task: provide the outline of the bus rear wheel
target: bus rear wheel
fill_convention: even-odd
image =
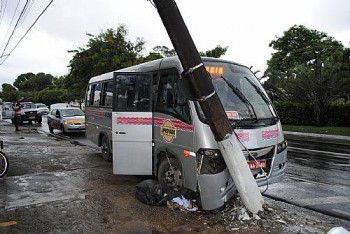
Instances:
[[[102,156],[104,160],[109,162],[112,161],[112,152],[111,154],[108,140],[108,137],[105,135],[103,135],[101,141],[101,148]]]
[[[176,190],[174,191],[179,191],[183,189],[183,176],[182,167],[179,161],[174,158],[165,158],[161,163],[158,170],[158,180],[162,187],[165,192],[169,189]]]

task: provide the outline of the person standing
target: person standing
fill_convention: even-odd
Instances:
[[[13,109],[15,111],[14,118],[14,122],[16,130],[14,131],[19,131],[19,126],[21,122],[21,105],[19,101],[17,101],[14,106]]]

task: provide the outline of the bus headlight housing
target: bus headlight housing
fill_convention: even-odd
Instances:
[[[288,144],[287,145],[287,140],[284,140],[284,141],[278,144],[277,147],[277,154],[280,153],[286,149]]]
[[[203,148],[198,150],[197,154],[197,158],[199,173],[204,174],[215,174],[220,172],[226,169],[226,164],[219,149],[203,149]]]

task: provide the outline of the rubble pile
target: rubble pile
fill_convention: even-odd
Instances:
[[[243,204],[241,199],[237,193],[228,203],[225,210],[220,213],[223,218],[226,231],[233,231],[244,230],[248,228],[251,229],[253,227],[272,230],[271,229],[279,230],[283,228],[282,226],[287,224],[287,210],[277,211],[265,204],[263,208],[264,210],[259,212],[258,214],[253,214],[246,209]]]

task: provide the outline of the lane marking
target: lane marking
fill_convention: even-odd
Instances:
[[[303,206],[322,205],[326,204],[343,203],[349,203],[350,201],[350,197],[338,196],[333,196],[329,197],[324,197],[310,198],[293,200],[293,203],[296,203]]]
[[[292,150],[301,151],[307,151],[317,153],[325,153],[329,155],[336,156],[340,157],[338,158],[342,158],[346,159],[350,158],[350,154],[340,153],[325,151],[316,150],[304,148],[301,148],[288,146],[288,149]]]

